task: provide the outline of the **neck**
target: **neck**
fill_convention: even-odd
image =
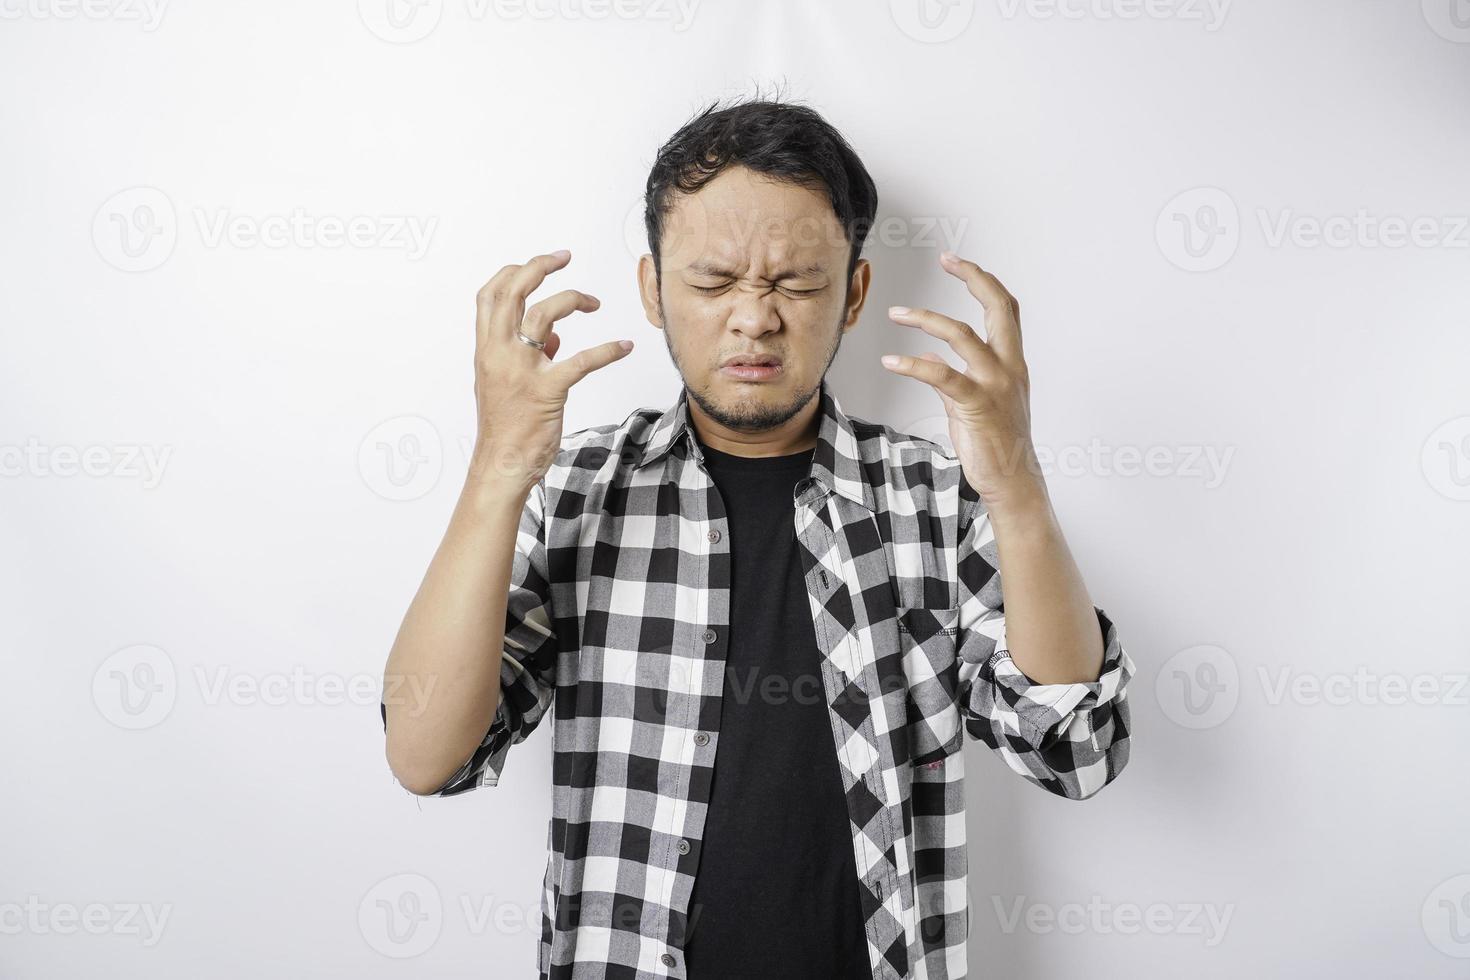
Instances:
[[[819,389],[796,414],[780,425],[756,431],[733,429],[718,423],[707,415],[691,397],[686,401],[690,420],[702,444],[732,455],[750,457],[768,457],[795,454],[812,448],[817,444],[820,425],[820,405],[821,393]]]

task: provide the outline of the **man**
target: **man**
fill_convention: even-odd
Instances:
[[[933,386],[946,409],[955,450],[844,414],[825,377],[845,333],[857,326],[872,272],[860,249],[877,208],[874,184],[849,144],[813,110],[759,99],[702,112],[662,147],[646,187],[650,250],[637,269],[647,319],[661,331],[684,386],[674,406],[563,435],[563,406],[574,383],[627,354],[631,341],[604,343],[558,361],[557,322],[600,302],[570,288],[526,307],[527,296],[571,259],[564,250],[501,269],[478,294],[478,440],[462,496],[389,656],[386,679],[407,678],[434,691],[429,705],[384,704],[388,762],[400,783],[415,794],[446,796],[498,782],[507,753],[552,710],[554,766],[538,967],[542,978],[964,978],[968,921],[962,754],[964,731],[992,746],[1017,773],[1064,798],[1085,799],[1114,778],[1128,760],[1127,682],[1134,669],[1106,613],[1093,605],[1052,512],[1029,433],[1028,382],[1016,302],[988,272],[948,253],[940,262],[983,306],[985,336],[939,312],[893,308],[891,319],[946,341],[966,366],[956,369],[937,356],[883,358],[886,369]]]

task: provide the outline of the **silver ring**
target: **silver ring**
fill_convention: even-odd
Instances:
[[[517,328],[515,331],[516,337],[522,342],[539,350],[544,350],[547,342],[535,340],[526,336]]]

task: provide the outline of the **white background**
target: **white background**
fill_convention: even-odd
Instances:
[[[599,294],[604,308],[565,325],[568,349],[630,336],[634,354],[575,389],[567,421],[575,429],[673,401],[679,381],[633,287],[644,181],[657,146],[703,103],[780,83],[843,130],[873,173],[893,235],[867,249],[876,269],[867,311],[830,375],[848,413],[933,437],[944,431],[935,394],[878,366],[881,353],[939,348],[883,317],[888,304],[929,306],[978,322],[976,306],[935,260],[946,245],[994,270],[1023,303],[1037,446],[1057,459],[1048,481],[1071,546],[1135,662],[1133,760],[1115,783],[1084,804],[1049,797],[970,745],[972,970],[975,977],[1470,978],[1469,602],[1470,476],[1469,194],[1470,5],[1461,0],[1242,0],[1221,10],[1193,0],[1031,0],[744,2],[501,5],[431,0],[390,22],[385,3],[171,3],[151,13],[122,0],[0,0],[0,135],[5,177],[0,189],[0,603],[5,800],[0,812],[0,977],[515,977],[533,975],[550,777],[549,727],[513,751],[500,787],[420,802],[395,784],[384,762],[376,686],[396,626],[448,519],[474,430],[470,365],[473,293],[500,265],[563,246],[575,257],[555,283]],[[298,211],[313,231],[267,244],[248,235]],[[390,933],[405,909],[405,893],[423,898],[420,928]],[[331,223],[357,218],[361,242],[333,245]],[[394,228],[406,218],[429,232],[418,249]]]

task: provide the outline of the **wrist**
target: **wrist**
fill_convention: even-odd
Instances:
[[[1009,525],[1027,527],[1052,519],[1052,511],[1050,499],[1044,481],[1039,479],[1023,478],[988,490],[981,497],[982,504],[994,526]]]
[[[478,439],[470,455],[465,484],[500,492],[519,490],[523,495],[540,480],[546,468],[535,465],[537,461],[518,448],[497,446]]]

